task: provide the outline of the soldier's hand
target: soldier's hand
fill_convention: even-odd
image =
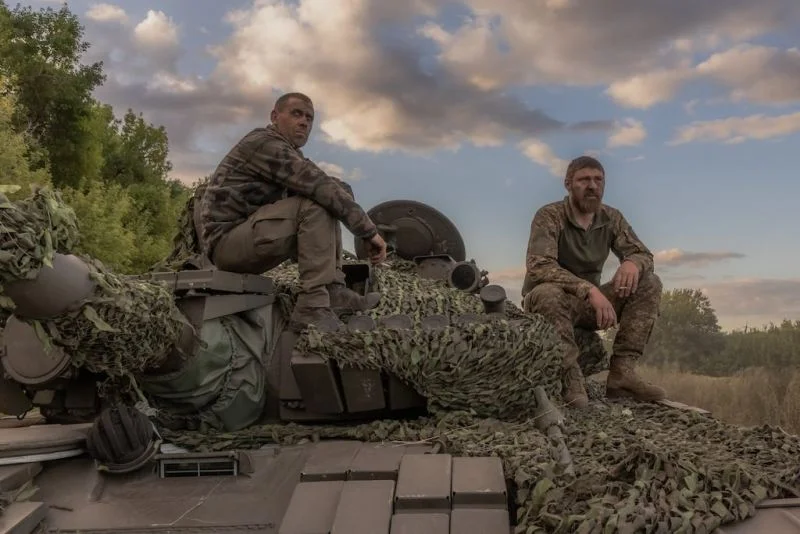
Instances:
[[[598,328],[604,330],[609,328],[615,325],[617,321],[616,313],[611,303],[599,289],[595,287],[590,290],[588,297],[590,304],[595,311]]]
[[[638,287],[639,277],[639,269],[635,263],[626,260],[620,265],[613,278],[614,293],[623,298],[626,298],[635,293]]]
[[[380,263],[386,260],[387,254],[387,247],[385,242],[379,233],[376,233],[372,238],[366,240],[370,253],[370,261],[374,264]]]

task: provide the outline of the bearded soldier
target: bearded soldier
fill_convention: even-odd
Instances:
[[[561,201],[548,204],[538,210],[532,220],[526,258],[526,273],[522,292],[524,310],[546,316],[555,326],[565,349],[563,364],[564,371],[565,401],[576,407],[585,407],[589,403],[582,372],[578,364],[579,350],[574,338],[574,327],[604,330],[618,324],[606,387],[608,397],[630,396],[640,400],[652,401],[664,399],[667,393],[660,387],[647,383],[635,371],[636,364],[641,357],[659,311],[663,283],[654,272],[653,255],[637,236],[620,211],[602,203],[605,183],[605,170],[597,159],[582,155],[569,163],[564,182],[568,195]],[[621,262],[611,282],[601,285],[600,279],[603,266],[612,250]]]
[[[261,274],[291,258],[298,261],[300,289],[290,323],[293,329],[298,330],[310,324],[337,319],[332,308],[364,310],[376,305],[379,295],[362,296],[346,288],[342,267],[341,221],[356,237],[365,240],[374,264],[386,259],[386,244],[363,208],[355,202],[352,189],[342,181],[327,174],[303,155],[300,149],[307,142],[315,118],[312,100],[302,93],[288,93],[278,98],[271,112],[271,124],[254,129],[242,138],[223,159],[211,177],[199,204],[198,231],[205,256],[219,269],[239,273]]]

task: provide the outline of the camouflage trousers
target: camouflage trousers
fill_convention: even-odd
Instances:
[[[218,269],[240,273],[262,274],[291,258],[298,262],[300,292],[297,297],[297,307],[330,307],[330,297],[326,286],[333,283],[344,283],[345,277],[341,269],[342,261],[342,240],[340,223],[325,208],[311,200],[300,196],[292,196],[261,207],[245,221],[224,235],[214,248],[212,260]]]
[[[651,334],[656,319],[658,315],[663,286],[659,277],[652,272],[641,276],[636,293],[625,298],[614,295],[612,282],[604,284],[599,288],[614,308],[617,316],[618,326],[613,345],[613,356],[618,357],[627,357],[637,360],[641,357]],[[541,314],[553,323],[565,349],[563,364],[566,369],[578,363],[580,351],[575,339],[574,327],[595,331],[598,330],[595,311],[588,301],[565,293],[558,285],[544,283],[535,287],[523,298],[523,307],[525,311]]]

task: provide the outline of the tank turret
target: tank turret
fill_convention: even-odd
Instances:
[[[426,412],[427,400],[418,389],[387,369],[366,369],[296,350],[297,335],[286,328],[292,264],[261,276],[193,268],[198,263],[186,262],[183,270],[151,272],[141,276],[117,277],[101,265],[63,250],[42,264],[35,276],[5,284],[4,294],[15,305],[3,331],[0,358],[4,372],[0,411],[20,415],[36,406],[51,422],[89,422],[111,403],[120,402],[119,395],[107,396],[109,374],[113,383],[134,384],[129,401],[148,408],[157,420],[169,428],[237,430],[260,420],[316,422],[368,420],[409,416]],[[438,211],[417,201],[399,200],[381,204],[368,211],[390,246],[390,258],[410,265],[410,276],[462,294],[469,304],[462,309],[416,310],[414,306],[343,318],[349,332],[366,332],[385,328],[410,332],[418,321],[429,330],[505,316],[506,294],[502,287],[488,284],[487,273],[467,259],[463,238],[450,220]],[[356,256],[343,264],[347,285],[363,295],[376,285],[376,269],[366,261],[361,242],[355,242]],[[159,310],[132,307],[124,301],[160,292],[161,298],[151,300]],[[109,302],[117,303],[101,317],[97,307]],[[87,353],[88,347],[104,354]],[[144,331],[159,333],[155,339]]]

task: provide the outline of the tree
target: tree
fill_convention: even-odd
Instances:
[[[173,165],[167,158],[169,149],[168,137],[165,128],[146,123],[141,114],[137,115],[129,108],[122,121],[115,119],[109,106],[103,106],[95,112],[103,117],[110,134],[105,139],[105,161],[102,172],[104,179],[113,181],[125,186],[136,184],[147,184],[160,183],[167,179]]]
[[[65,5],[57,11],[51,8],[35,11],[30,7],[17,7],[10,11],[5,2],[0,0],[0,73],[10,82],[6,90],[15,96],[18,106],[15,122],[18,130],[26,132],[37,144],[31,148],[42,148],[48,157],[46,161],[38,160],[30,162],[37,168],[43,168],[48,161],[54,185],[76,187],[85,179],[92,179],[99,170],[99,161],[91,148],[92,90],[104,81],[101,62],[83,66],[80,61],[89,44],[83,40],[84,31],[77,18]]]
[[[704,372],[713,372],[718,365],[725,346],[725,337],[720,328],[716,314],[707,296],[697,289],[676,289],[663,292],[659,316],[654,326],[648,350],[648,360],[656,364],[676,366],[680,369]]]
[[[12,199],[29,196],[31,185],[50,185],[50,178],[45,169],[33,170],[30,165],[27,156],[30,151],[29,141],[24,134],[17,132],[14,127],[13,122],[16,106],[15,100],[12,96],[0,94],[0,148],[0,185],[18,185],[22,188],[16,193],[6,195]],[[0,87],[4,82],[0,76]]]

